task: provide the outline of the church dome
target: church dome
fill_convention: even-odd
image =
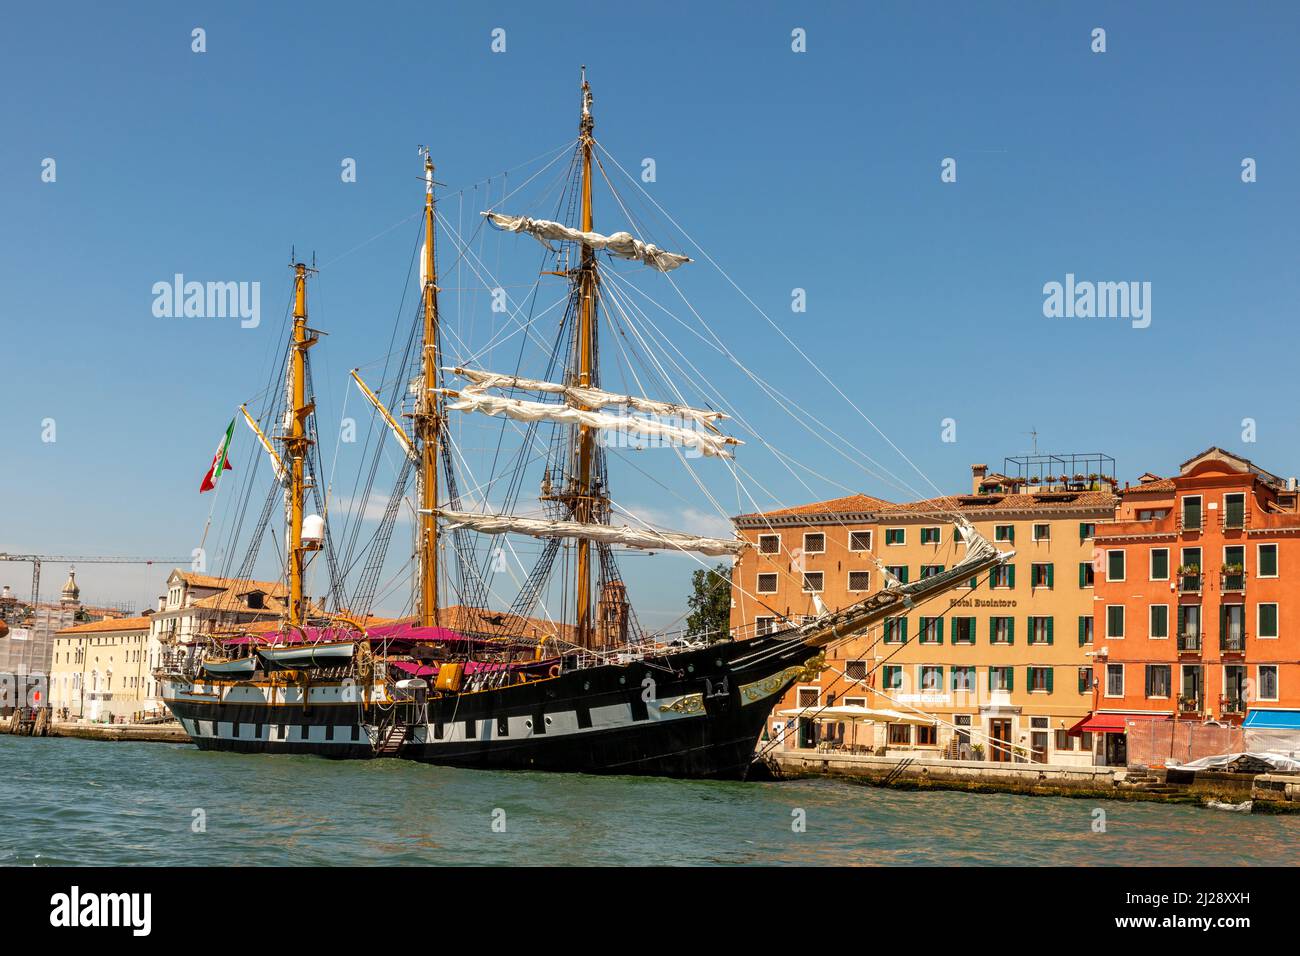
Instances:
[[[79,601],[80,589],[75,579],[75,570],[70,570],[68,578],[63,587],[61,593],[61,597],[63,601],[75,602]]]

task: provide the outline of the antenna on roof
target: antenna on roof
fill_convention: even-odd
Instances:
[[[1038,433],[1035,427],[1031,425],[1031,431],[1022,434],[1030,435],[1032,439],[1032,454],[1036,456],[1038,454],[1037,443],[1037,439]]]

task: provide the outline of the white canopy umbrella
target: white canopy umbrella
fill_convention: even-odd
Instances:
[[[935,718],[886,709],[870,708],[857,705],[836,705],[823,707],[815,706],[786,709],[779,711],[780,716],[796,718],[860,721],[890,723],[905,723],[921,725],[932,725],[938,722]]]
[[[934,718],[887,709],[871,708],[858,705],[834,705],[822,707],[818,706],[784,709],[778,713],[784,717],[809,719],[821,721],[850,721],[853,731],[853,743],[856,750],[856,727],[858,723],[900,723],[930,725],[938,723]]]

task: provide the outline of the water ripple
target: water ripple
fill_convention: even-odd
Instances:
[[[616,777],[463,771],[397,761],[345,762],[306,757],[260,757],[200,752],[187,745],[0,737],[0,866],[65,865],[766,865],[1193,865],[1290,864],[1300,841],[1300,819],[1215,812],[1183,805],[945,792],[903,792],[825,780],[746,784]],[[1094,832],[1097,810],[1104,811],[1105,832]]]

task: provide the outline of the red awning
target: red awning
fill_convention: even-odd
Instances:
[[[1068,736],[1080,736],[1083,732],[1102,733],[1121,733],[1126,732],[1129,721],[1170,720],[1169,714],[1136,713],[1095,713],[1087,716],[1067,731]]]

